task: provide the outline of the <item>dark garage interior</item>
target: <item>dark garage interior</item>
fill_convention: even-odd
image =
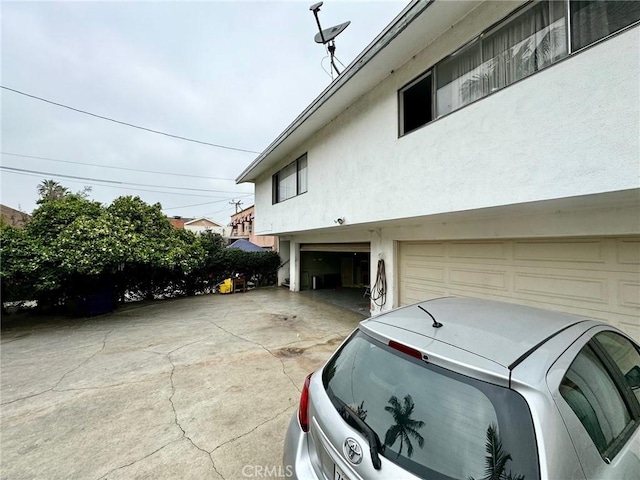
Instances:
[[[347,308],[367,316],[369,315],[370,300],[368,294],[368,288],[370,284],[370,256],[368,244],[349,244],[337,245],[302,246],[300,254],[300,281],[301,291],[315,298]],[[322,251],[322,247],[331,249],[331,251]]]

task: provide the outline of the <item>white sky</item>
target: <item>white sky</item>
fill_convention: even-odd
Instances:
[[[1,2],[1,85],[113,119],[201,141],[260,152],[332,81],[320,66],[326,51],[312,40],[318,30],[308,1],[102,2]],[[226,225],[234,208],[228,201],[241,198],[244,209],[253,203],[253,184],[236,185],[233,180],[257,155],[206,146],[158,135],[78,113],[1,89],[1,166],[49,173],[45,174],[21,174],[1,170],[1,203],[30,213],[36,206],[38,184],[45,179],[53,179],[75,192],[92,185],[91,199],[107,204],[120,195],[138,195],[148,203],[160,202],[166,214],[187,217],[206,216]],[[337,58],[347,66],[406,5],[407,1],[349,1],[325,0],[319,16],[324,29],[350,19],[352,23],[336,40]],[[72,180],[55,175],[67,175],[148,185],[115,187],[88,180]],[[228,179],[216,180],[118,170],[107,166]],[[90,166],[14,156],[7,153],[100,165]],[[170,190],[162,186],[202,189],[207,191]]]

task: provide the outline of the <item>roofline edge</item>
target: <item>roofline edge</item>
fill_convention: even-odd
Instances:
[[[242,171],[236,179],[236,184],[247,182],[252,183],[248,178],[250,173],[286,139],[296,130],[331,97],[377,55],[383,49],[402,32],[436,0],[413,0],[403,11],[399,13],[383,31],[356,57],[342,74],[337,77],[297,118],[255,159]]]

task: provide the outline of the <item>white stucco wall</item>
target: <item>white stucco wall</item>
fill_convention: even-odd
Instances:
[[[371,250],[370,262],[371,268],[370,272],[371,284],[375,282],[377,264],[380,259],[385,261],[387,289],[386,304],[382,308],[372,305],[372,313],[378,313],[398,306],[397,250],[398,242],[413,241],[482,239],[590,237],[637,235],[640,231],[640,220],[637,203],[637,190],[609,195],[600,206],[587,208],[575,207],[580,203],[587,203],[586,199],[567,201],[556,201],[533,208],[524,208],[520,206],[500,207],[483,211],[423,218],[418,222],[407,221],[388,225],[382,224],[378,227],[334,227],[321,233],[313,232],[283,237],[291,246],[291,261],[286,273],[292,278],[292,290],[299,291],[299,282],[293,280],[299,276],[299,246],[305,243],[336,243],[369,242]],[[293,244],[297,246],[298,250],[294,252]]]
[[[257,234],[266,234],[332,228],[337,217],[344,217],[348,225],[405,218],[632,189],[640,187],[640,54],[640,28],[636,27],[613,37],[524,80],[432,123],[406,136],[398,138],[398,89],[459,45],[460,38],[470,38],[483,28],[475,16],[467,19],[448,37],[442,37],[389,77],[280,163],[279,168],[308,151],[308,192],[276,205],[271,205],[271,171],[256,183]]]

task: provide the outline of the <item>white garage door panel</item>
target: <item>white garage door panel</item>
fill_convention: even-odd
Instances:
[[[627,280],[620,280],[618,283],[619,303],[626,307],[640,309],[640,281],[631,278]]]
[[[450,295],[490,298],[538,306],[606,319],[640,340],[640,237],[617,238],[545,239],[525,239],[498,241],[401,242],[399,250],[399,304],[404,305],[427,299]]]
[[[634,240],[622,239],[617,241],[617,249],[619,257],[619,262],[625,264],[640,265],[640,240]]]
[[[573,299],[578,299],[582,301],[590,301],[598,303],[605,303],[608,301],[607,294],[607,283],[606,279],[602,279],[588,280],[577,277],[551,275],[518,274],[515,278],[514,292],[516,292],[561,298],[567,297]]]

